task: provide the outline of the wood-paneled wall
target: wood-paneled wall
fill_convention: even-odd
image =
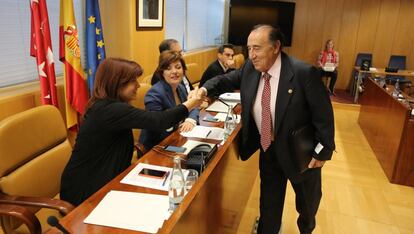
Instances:
[[[407,69],[414,69],[414,17],[414,1],[410,0],[289,0],[296,3],[296,9],[293,32],[292,46],[285,48],[285,51],[294,56],[311,64],[316,64],[318,54],[323,47],[327,39],[334,39],[335,49],[339,52],[340,58],[339,73],[336,88],[341,89],[347,89],[351,82],[351,74],[357,53],[362,52],[373,53],[373,66],[378,67],[385,67],[387,66],[390,55],[403,55],[407,56]]]

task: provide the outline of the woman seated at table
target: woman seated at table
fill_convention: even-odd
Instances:
[[[170,50],[161,53],[159,59],[159,64],[156,72],[160,78],[160,81],[155,84],[147,93],[145,97],[145,106],[147,111],[162,111],[175,106],[179,105],[187,100],[187,92],[185,88],[181,83],[186,71],[186,65],[181,54]],[[177,129],[184,132],[189,131],[197,124],[199,115],[199,108],[195,108],[189,113],[189,117],[185,119],[182,123],[177,124],[170,128],[160,129],[145,129],[141,132],[140,139],[140,143],[148,150],[159,143]]]
[[[337,68],[339,64],[339,53],[332,48],[334,48],[333,39],[328,39],[325,45],[325,49],[321,51],[318,57],[318,66],[321,72],[321,77],[331,77],[331,78],[329,86],[329,91],[331,95],[335,95],[334,91],[334,87],[337,79]]]
[[[130,164],[133,153],[134,144],[132,132],[133,128],[144,128],[153,130],[170,128],[185,119],[190,111],[200,104],[201,100],[191,93],[186,101],[167,110],[158,112],[138,109],[129,104],[135,98],[139,84],[136,79],[143,74],[142,67],[135,62],[122,59],[108,58],[101,63],[97,70],[93,93],[85,109],[84,120],[81,125],[71,157],[62,174],[60,198],[77,206],[127,168]]]

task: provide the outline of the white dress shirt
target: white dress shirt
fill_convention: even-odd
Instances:
[[[271,97],[270,102],[272,125],[273,126],[272,133],[274,133],[275,125],[275,117],[276,101],[278,89],[280,75],[281,67],[281,54],[280,52],[275,62],[267,72],[271,75],[270,82]],[[264,80],[262,77],[265,72],[262,72],[260,80],[258,86],[252,110],[252,113],[258,129],[261,135],[262,107],[261,102],[264,85]]]

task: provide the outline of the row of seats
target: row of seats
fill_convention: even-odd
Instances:
[[[397,68],[400,70],[405,70],[406,68],[406,56],[395,55],[391,55],[389,59],[388,66],[388,67]],[[364,60],[369,60],[373,65],[372,54],[368,53],[358,53],[356,58],[355,65],[356,66],[361,66]],[[386,78],[392,80],[398,80],[402,81],[406,78],[402,76],[391,75],[387,75]],[[355,70],[352,77],[356,77],[356,71]]]
[[[406,68],[406,56],[396,55],[391,55],[389,59],[388,66],[388,67],[397,68],[400,70],[405,70]],[[370,61],[370,64],[373,64],[372,54],[370,53],[358,53],[355,62],[355,66],[356,66],[360,67],[362,64],[364,60],[366,60]],[[387,75],[386,78],[390,83],[394,83],[398,80],[400,83],[407,84],[411,84],[411,81],[402,76],[392,75]],[[354,83],[357,78],[357,74],[358,75],[356,70],[354,70],[352,76],[354,79]],[[351,93],[355,93],[355,88],[353,84],[352,87]]]

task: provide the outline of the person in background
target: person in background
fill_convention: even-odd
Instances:
[[[329,96],[323,84],[319,78],[319,73],[316,68],[293,58],[282,52],[283,35],[280,30],[268,25],[258,25],[253,28],[248,37],[247,44],[249,58],[241,68],[232,72],[209,79],[198,91],[198,97],[215,97],[222,93],[240,90],[242,109],[242,125],[238,145],[240,158],[245,161],[260,148],[259,168],[260,172],[260,217],[258,227],[258,233],[265,234],[274,234],[279,233],[281,225],[287,183],[289,179],[296,194],[296,208],[299,214],[297,222],[301,234],[307,234],[312,232],[316,224],[316,215],[322,195],[321,186],[321,168],[326,160],[330,160],[335,147],[334,138],[334,126],[333,111]],[[309,125],[314,128],[316,145],[306,172],[301,173],[294,163],[289,139],[293,131]]]
[[[190,95],[187,100],[165,111],[147,111],[136,108],[129,104],[135,98],[139,84],[136,79],[143,74],[143,69],[135,62],[122,59],[108,58],[101,63],[97,70],[93,93],[87,105],[84,116],[84,120],[80,128],[71,157],[64,170],[61,179],[61,185],[60,198],[76,206],[80,204],[86,199],[126,169],[130,164],[134,147],[132,128],[147,129],[165,129],[173,126],[185,119],[190,111],[197,107],[202,102],[194,95]]]
[[[159,46],[159,50],[160,54],[165,51],[170,50],[174,51],[182,55],[183,55],[183,51],[178,41],[174,39],[166,39],[162,41]],[[189,92],[194,89],[191,83],[187,77],[185,76],[184,75],[182,82],[187,91],[188,92]],[[151,85],[153,85],[157,83],[162,77],[158,75],[155,71],[151,80]]]
[[[187,92],[185,88],[182,84],[183,77],[185,76],[186,66],[181,54],[170,50],[168,50],[161,53],[159,59],[159,64],[156,73],[160,78],[158,82],[152,86],[145,96],[145,108],[149,111],[162,111],[179,105],[187,100]],[[140,143],[148,150],[159,143],[165,138],[178,128],[184,132],[192,130],[195,125],[197,125],[199,116],[199,108],[195,108],[189,113],[189,117],[185,119],[182,123],[174,125],[174,127],[162,129],[145,129],[141,131],[140,139]]]
[[[328,39],[325,45],[325,49],[321,51],[318,57],[318,59],[317,64],[320,70],[321,76],[322,77],[329,77],[331,78],[329,86],[329,90],[328,90],[331,95],[335,95],[334,91],[334,87],[337,79],[337,70],[339,63],[339,54],[338,52],[334,50],[334,44],[332,39]],[[327,69],[327,64],[331,65]]]
[[[234,50],[233,45],[229,44],[224,44],[219,47],[217,56],[217,60],[210,64],[204,72],[200,81],[200,87],[208,80],[218,75],[221,75],[229,72],[235,69],[235,62],[233,59],[234,54]]]

